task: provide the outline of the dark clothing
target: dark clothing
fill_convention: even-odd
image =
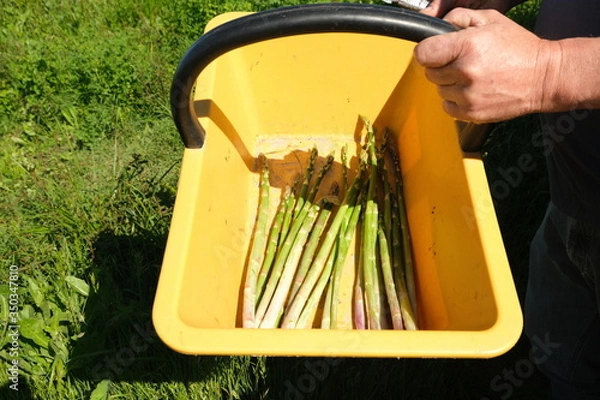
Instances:
[[[544,138],[544,148],[547,159],[551,199],[558,208],[569,215],[582,220],[590,220],[600,227],[600,109],[592,110],[581,104],[578,109],[570,112],[545,114],[541,115]],[[540,9],[536,25],[536,34],[546,39],[559,39],[573,37],[600,37],[600,0],[544,0]],[[600,60],[598,60],[599,69],[600,73]]]
[[[600,2],[593,0],[544,0],[541,6],[537,17],[535,29],[537,35],[549,39],[559,39],[571,37],[593,37],[600,36]]]
[[[570,112],[545,114],[541,115],[551,199],[547,213],[531,245],[529,278],[525,306],[525,332],[532,342],[532,352],[542,343],[547,351],[537,359],[540,368],[551,380],[554,398],[568,400],[600,399],[600,128],[600,110],[588,109],[584,105]],[[570,37],[600,37],[600,0],[544,0],[538,15],[536,33],[542,37],[553,40]]]
[[[600,290],[600,274],[595,272],[600,264],[600,231],[587,223],[579,221],[560,211],[551,203],[545,217],[532,243],[530,255],[530,275],[524,312],[525,332],[531,341],[533,353],[541,371],[551,379],[555,399],[568,400],[600,399],[600,319],[597,300]]]

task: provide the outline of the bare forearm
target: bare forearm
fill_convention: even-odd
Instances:
[[[551,42],[550,49],[550,54],[545,82],[541,100],[540,111],[547,112],[564,111],[576,108],[600,108],[600,60],[600,38],[571,38]]]

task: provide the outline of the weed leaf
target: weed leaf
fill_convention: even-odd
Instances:
[[[15,136],[11,136],[10,140],[11,139],[13,143],[20,145],[24,145],[27,143],[24,140],[19,137]]]
[[[8,321],[9,319],[9,315],[8,290],[8,286],[4,286],[0,287],[0,321]]]
[[[107,379],[100,382],[93,391],[90,396],[90,400],[104,400],[108,399],[108,395],[110,386],[110,380]]]
[[[86,297],[89,295],[89,286],[85,281],[74,276],[68,276],[65,280],[69,286],[70,286],[74,289],[80,294]]]
[[[36,306],[41,307],[42,307],[42,303],[44,302],[44,295],[42,291],[39,286],[33,278],[26,276],[25,278],[28,282],[29,289],[29,293],[33,299]]]
[[[20,332],[23,337],[31,340],[37,345],[47,349],[49,345],[49,338],[44,332],[44,324],[42,320],[37,318],[28,318],[26,319],[22,319],[19,324],[20,326]]]

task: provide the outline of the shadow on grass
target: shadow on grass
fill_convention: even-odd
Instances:
[[[95,381],[109,379],[115,382],[123,381],[132,382],[195,382],[207,379],[220,369],[228,366],[228,360],[220,357],[195,357],[178,354],[165,346],[156,335],[151,319],[151,313],[166,237],[148,232],[141,232],[132,235],[116,234],[106,230],[97,237],[94,248],[95,269],[99,290],[91,294],[85,307],[86,333],[77,343],[73,351],[69,368],[75,377]]]
[[[18,381],[14,383],[10,382],[5,385],[0,387],[0,399],[7,400],[28,400],[33,399],[33,395],[29,386],[28,382],[21,376]]]
[[[70,368],[76,376],[87,379],[140,380],[148,369],[146,365],[140,369],[141,363],[147,364],[147,360],[160,346],[150,320],[153,293],[155,288],[163,245],[165,238],[144,232],[130,235],[104,231],[96,239],[94,245],[94,272],[99,290],[91,293],[85,307],[85,319],[87,324],[84,335],[73,350]]]
[[[488,360],[414,359],[290,358],[268,358],[267,363],[269,392],[273,399],[389,399],[415,400],[420,399],[515,399],[540,400],[549,398],[546,381],[528,360],[529,344],[523,339],[516,347],[503,356]]]

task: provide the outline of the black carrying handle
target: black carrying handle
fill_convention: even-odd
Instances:
[[[173,78],[171,89],[171,105],[174,121],[186,148],[202,148],[206,132],[199,123],[194,109],[192,92],[196,79],[207,65],[221,55],[236,48],[266,40],[288,36],[317,33],[334,32],[361,33],[392,37],[417,42],[431,36],[457,31],[456,27],[440,19],[396,7],[342,3],[329,3],[284,7],[247,15],[220,25],[201,36],[186,52],[180,62]],[[467,149],[474,152],[479,149]]]

